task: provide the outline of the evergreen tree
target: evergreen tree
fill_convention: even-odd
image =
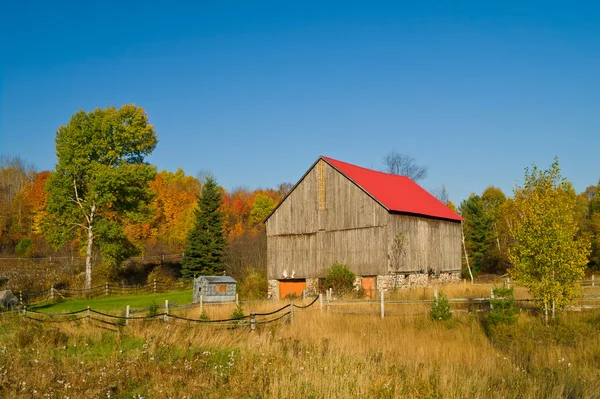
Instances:
[[[494,246],[493,221],[489,215],[485,212],[485,205],[480,196],[476,195],[471,195],[467,200],[463,200],[459,208],[460,213],[464,220],[463,224],[465,239],[465,245],[470,258],[473,260],[473,271],[475,275],[484,270],[485,270],[490,256],[490,253]]]
[[[223,214],[220,209],[222,204],[221,194],[218,188],[216,181],[211,177],[207,177],[205,182],[202,188],[201,197],[198,197],[198,206],[194,213],[195,217],[194,227],[188,233],[186,250],[185,255],[182,261],[182,273],[184,277],[189,278],[199,275],[215,275],[220,274],[224,271],[223,258],[226,242],[223,231]]]

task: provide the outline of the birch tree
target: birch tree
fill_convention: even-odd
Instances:
[[[85,273],[85,287],[89,289],[92,283],[92,253],[95,246],[99,249],[103,261],[118,264],[138,251],[123,232],[123,220],[141,220],[150,217],[148,204],[151,199],[149,183],[156,175],[156,168],[144,162],[146,156],[154,150],[157,140],[153,127],[143,109],[134,105],[126,105],[119,109],[112,107],[86,112],[82,110],[74,114],[66,125],[60,127],[56,134],[56,147],[57,161],[56,170],[50,178],[46,187],[49,193],[47,204],[49,217],[45,232],[56,248],[74,240],[82,244],[85,251],[86,268]]]
[[[556,157],[551,168],[544,171],[539,169],[534,165],[532,169],[526,169],[524,185],[515,187],[513,209],[515,213],[509,232],[513,240],[512,246],[508,250],[508,256],[514,267],[509,271],[516,282],[526,287],[529,291],[542,305],[547,324],[549,311],[554,319],[556,309],[566,306],[579,292],[577,280],[583,278],[590,248],[589,241],[583,236],[578,236],[578,228],[575,216],[576,194],[570,182],[561,176],[558,160]]]

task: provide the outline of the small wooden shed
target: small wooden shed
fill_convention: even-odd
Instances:
[[[203,302],[218,302],[235,301],[236,291],[236,280],[229,276],[201,276],[194,279],[193,294],[193,303],[200,303],[200,297],[202,296]]]

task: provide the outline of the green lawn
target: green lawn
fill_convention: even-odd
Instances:
[[[192,302],[192,290],[186,290],[184,291],[178,291],[163,293],[129,296],[111,296],[102,298],[69,300],[62,302],[51,303],[35,307],[36,311],[48,313],[61,313],[85,309],[90,306],[91,309],[115,314],[124,313],[127,305],[129,305],[131,310],[147,308],[155,301],[157,305],[165,305],[165,300],[169,300],[169,305],[184,305]]]

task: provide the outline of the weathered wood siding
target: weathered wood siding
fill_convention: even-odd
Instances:
[[[326,163],[324,162],[325,210],[318,210],[319,174],[317,164],[307,174],[267,221],[267,258],[269,279],[282,279],[284,269],[291,278],[291,270],[295,271],[295,278],[317,277],[319,273],[337,261],[346,264],[359,275],[375,275],[385,273],[387,269],[387,250],[388,246],[387,225],[389,214],[385,209],[354,184]]]
[[[436,272],[459,271],[461,267],[461,230],[460,223],[443,220],[404,215],[390,214],[390,220],[388,224],[388,253],[392,252],[395,235],[402,232],[406,239],[406,255],[403,264],[397,272]],[[390,265],[390,272],[394,271]]]

